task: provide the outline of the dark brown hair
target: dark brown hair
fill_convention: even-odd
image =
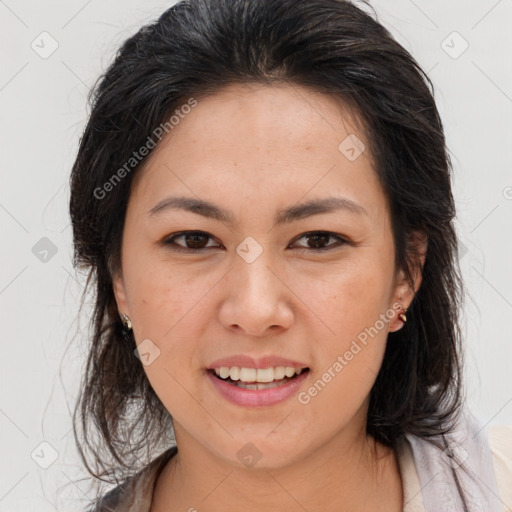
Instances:
[[[455,208],[451,188],[451,164],[431,82],[413,58],[371,14],[345,0],[187,0],[176,4],[124,42],[111,65],[99,79],[89,96],[91,111],[72,170],[70,208],[73,231],[75,267],[88,269],[87,287],[94,284],[94,314],[87,363],[74,418],[76,445],[89,472],[97,478],[124,478],[136,472],[163,449],[172,445],[172,419],[151,387],[139,359],[134,355],[135,341],[132,334],[124,336],[113,292],[112,273],[120,268],[120,243],[132,180],[148,158],[137,164],[100,199],[97,192],[131,157],[170,116],[191,97],[199,100],[233,83],[293,83],[340,98],[341,103],[353,107],[364,124],[376,171],[390,205],[397,269],[403,269],[413,286],[412,275],[419,262],[409,236],[416,229],[428,235],[428,247],[420,287],[407,312],[407,322],[401,330],[389,334],[382,367],[371,392],[366,431],[383,444],[394,447],[406,432],[427,438],[448,432],[462,402],[462,353],[458,317],[463,297],[454,220]],[[90,468],[84,450],[91,450],[96,469]],[[83,429],[83,439],[78,439],[78,428]]]

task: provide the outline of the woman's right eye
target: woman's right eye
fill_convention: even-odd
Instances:
[[[172,250],[186,252],[202,250],[209,247],[204,246],[204,241],[209,238],[212,239],[211,235],[205,232],[199,231],[186,231],[172,235],[161,242],[166,246],[170,246]],[[182,239],[187,246],[180,245],[174,242],[179,239]]]

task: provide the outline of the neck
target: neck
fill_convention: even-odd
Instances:
[[[218,512],[233,508],[254,512],[267,512],[271,510],[292,510],[351,512],[355,510],[376,510],[397,512],[402,509],[402,485],[398,463],[393,451],[362,432],[355,436],[342,432],[327,443],[289,465],[272,468],[240,468],[217,456],[191,440],[178,435],[178,425],[174,425],[179,451],[169,462],[158,479],[151,512],[192,511],[206,509],[210,512]]]

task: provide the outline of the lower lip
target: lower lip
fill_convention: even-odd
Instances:
[[[295,393],[307,377],[310,372],[306,371],[289,381],[279,386],[267,389],[256,390],[241,388],[222,380],[218,378],[211,372],[207,371],[208,376],[219,393],[227,400],[237,405],[248,406],[263,406],[272,405],[284,401]]]

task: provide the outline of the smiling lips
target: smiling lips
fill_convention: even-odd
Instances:
[[[297,361],[276,356],[267,356],[257,359],[244,355],[237,355],[230,357],[216,360],[207,367],[208,376],[216,389],[225,399],[239,406],[258,406],[273,405],[285,400],[297,390],[309,373],[309,367],[305,364]]]

